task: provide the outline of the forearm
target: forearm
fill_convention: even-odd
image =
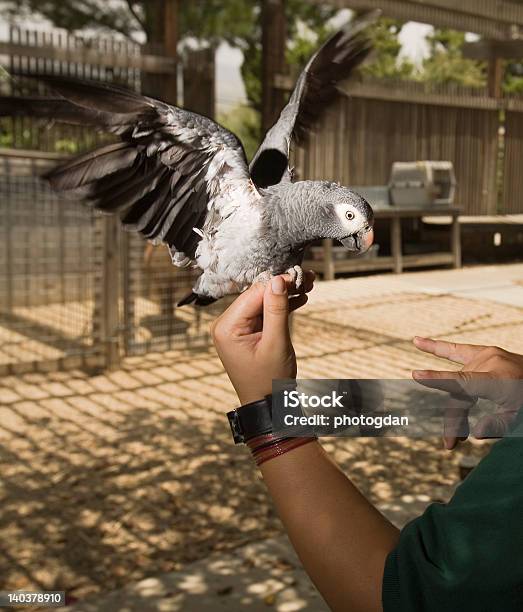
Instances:
[[[384,566],[387,555],[396,545],[400,533],[365,498],[329,457],[318,442],[312,442],[261,465],[262,474],[291,540],[307,572],[333,611],[370,612],[381,610],[381,590]]]

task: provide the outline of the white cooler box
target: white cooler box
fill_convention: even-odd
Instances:
[[[456,187],[456,180],[452,162],[446,161],[420,161],[418,162],[397,162],[393,164],[389,184],[392,204],[399,207],[416,207],[451,206],[454,202]]]

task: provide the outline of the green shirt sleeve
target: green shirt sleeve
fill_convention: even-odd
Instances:
[[[496,443],[488,454],[459,487],[449,504],[431,504],[422,516],[407,524],[401,533],[398,545],[388,556],[385,567],[382,594],[384,612],[523,612],[523,418],[521,413],[512,435]]]

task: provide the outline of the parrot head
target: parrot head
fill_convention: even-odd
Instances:
[[[271,226],[280,234],[278,239],[281,244],[289,243],[299,245],[310,244],[318,240],[328,238],[340,241],[347,249],[360,253],[366,252],[372,246],[374,216],[371,206],[364,198],[352,190],[329,181],[300,181],[295,183],[283,182],[265,191],[265,195],[276,196],[272,201],[275,205],[264,207],[265,214],[271,215]]]
[[[360,253],[366,252],[371,246],[374,238],[373,229],[374,218],[372,209],[368,202],[361,196],[348,188],[336,185],[331,191],[330,203],[331,203],[336,221],[334,235],[332,237],[340,241],[347,249]]]

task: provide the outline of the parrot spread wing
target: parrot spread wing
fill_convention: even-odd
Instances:
[[[252,204],[259,196],[250,178],[244,150],[236,136],[210,119],[115,86],[56,76],[38,76],[38,80],[44,82],[59,98],[0,98],[0,114],[25,114],[85,125],[95,125],[119,136],[120,141],[95,150],[54,169],[47,177],[54,188],[81,198],[99,211],[118,214],[125,228],[136,231],[151,241],[168,244],[175,265],[186,265],[194,260],[198,244],[204,232],[211,234],[216,231],[221,221],[233,213],[239,206]]]
[[[371,11],[351,22],[325,42],[309,61],[299,78],[288,103],[283,110],[277,123],[268,131],[262,144],[255,155],[250,166],[251,176],[255,185],[262,188],[277,184],[286,177],[290,180],[289,159],[291,143],[300,141],[314,125],[323,112],[337,97],[339,83],[350,77],[354,71],[367,57],[372,49],[372,44],[365,30],[380,16],[380,11]]]

